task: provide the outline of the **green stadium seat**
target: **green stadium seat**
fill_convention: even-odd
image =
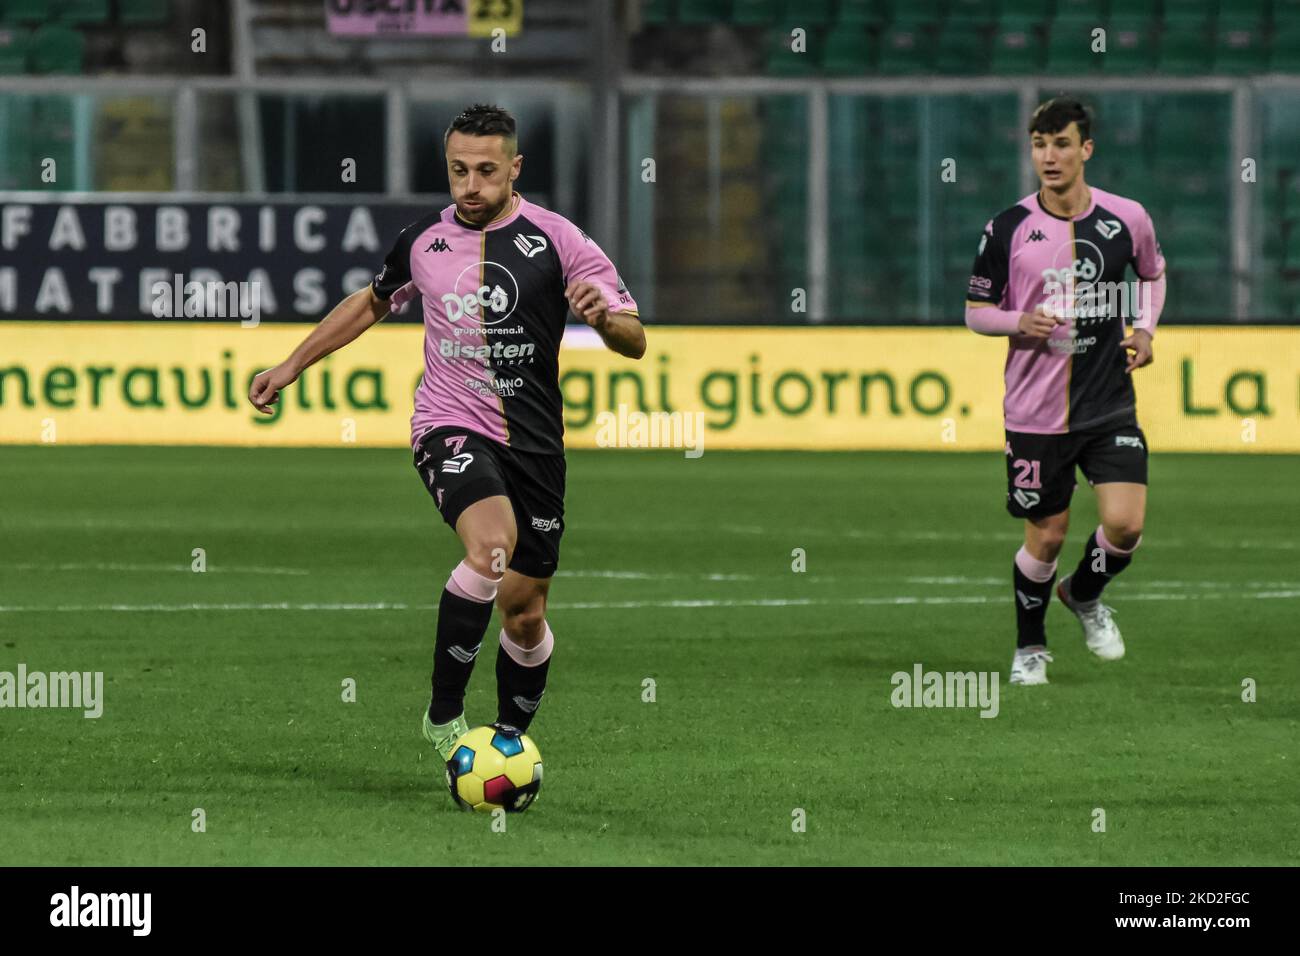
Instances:
[[[33,73],[57,73],[80,74],[83,69],[85,38],[79,31],[58,24],[46,24],[36,30],[33,35],[30,53],[30,66]]]
[[[1166,23],[1197,24],[1203,24],[1213,18],[1218,5],[1215,0],[1164,0],[1164,19]]]
[[[1218,7],[1218,14],[1220,18],[1231,18],[1261,21],[1267,17],[1269,4],[1269,0],[1219,0]]]
[[[881,35],[879,51],[879,72],[891,74],[920,73],[928,72],[931,67],[932,44],[925,30],[918,22],[898,22],[886,26]]]
[[[1043,51],[1042,41],[1036,29],[1036,21],[1029,19],[1014,19],[1004,16],[994,27],[990,66],[991,72],[997,75],[1037,73],[1041,70]]]
[[[1031,20],[1037,22],[1042,22],[1050,17],[1053,7],[1052,0],[1003,0],[999,7],[999,18],[1006,20]]]
[[[980,74],[989,71],[989,52],[984,33],[971,27],[968,21],[946,21],[938,37],[935,65],[938,72],[948,74]]]
[[[728,20],[731,14],[731,5],[730,0],[678,0],[677,21],[684,24],[696,24],[719,23]]]
[[[30,32],[23,27],[0,27],[0,75],[19,75],[27,73],[30,44]]]
[[[964,24],[968,29],[974,27],[985,27],[992,23],[995,18],[996,6],[984,0],[949,0],[947,7],[947,13],[944,21],[945,26],[956,23]]]
[[[1300,21],[1292,25],[1278,28],[1274,35],[1269,65],[1271,71],[1285,73],[1300,73]]]
[[[1189,75],[1205,73],[1212,59],[1214,49],[1211,41],[1208,25],[1204,22],[1190,20],[1184,23],[1172,23],[1167,21],[1159,41],[1157,59],[1158,68],[1163,73]]]
[[[805,52],[795,52],[792,48],[792,38],[789,30],[778,28],[768,32],[766,66],[767,73],[777,76],[793,77],[815,75],[819,65],[817,59],[820,39],[814,32],[808,35]]]
[[[46,22],[54,19],[58,9],[48,0],[5,0],[2,6],[3,12],[3,18],[7,23],[32,24]]]
[[[862,75],[874,72],[875,56],[872,36],[865,28],[838,24],[828,30],[823,41],[822,66],[825,73],[836,76]]]
[[[882,25],[885,20],[886,12],[882,4],[874,0],[838,0],[834,18],[836,23],[875,27]]]
[[[1156,49],[1154,20],[1145,19],[1114,18],[1107,25],[1107,52],[1101,57],[1103,69],[1108,73],[1142,73],[1154,70]]]
[[[1093,52],[1092,31],[1102,25],[1100,21],[1089,18],[1070,17],[1057,17],[1047,26],[1047,51],[1046,68],[1049,73],[1062,74],[1090,73],[1098,69],[1103,55]]]
[[[943,17],[943,0],[884,0],[888,5],[886,20],[890,25],[930,25],[938,23]]]
[[[1262,72],[1266,69],[1267,59],[1265,52],[1263,22],[1257,19],[1239,19],[1220,16],[1217,26],[1215,41],[1214,71],[1218,73],[1244,74]]]
[[[801,26],[805,28],[826,26],[832,21],[834,12],[834,0],[785,0],[781,13],[782,21]]]
[[[62,0],[59,18],[62,22],[89,25],[103,24],[108,22],[110,18],[110,7],[109,0]]]
[[[119,21],[123,24],[148,25],[155,25],[167,22],[170,17],[170,0],[118,0]]]
[[[1106,18],[1108,13],[1106,0],[1056,0],[1055,15],[1059,18],[1087,20],[1095,26],[1100,26]],[[1119,5],[1125,0],[1118,0]]]
[[[777,20],[781,7],[780,0],[734,0],[732,11],[732,22],[737,25],[744,26],[769,26]]]

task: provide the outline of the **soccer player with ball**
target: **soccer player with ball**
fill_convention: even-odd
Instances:
[[[250,401],[263,412],[310,365],[341,347],[419,293],[423,301],[425,371],[415,396],[411,436],[415,467],[442,516],[461,541],[465,553],[442,589],[437,620],[431,702],[422,719],[422,733],[452,769],[470,758],[456,749],[458,740],[470,730],[462,706],[467,684],[495,605],[502,613],[496,667],[498,696],[497,725],[501,759],[528,754],[510,741],[526,731],[541,702],[555,639],[545,615],[564,527],[565,460],[558,355],[568,312],[576,313],[616,353],[640,359],[647,345],[635,302],[602,249],[567,219],[527,200],[512,187],[521,170],[514,118],[502,108],[475,105],[455,117],[445,134],[445,154],[453,204],[404,228],[372,284],[344,299],[282,364],[258,375],[250,389]]]
[[[1147,492],[1147,441],[1137,422],[1131,372],[1152,362],[1152,338],[1165,296],[1165,265],[1150,217],[1139,203],[1087,185],[1083,167],[1094,151],[1088,111],[1076,100],[1058,97],[1039,106],[1029,124],[1032,160],[1042,187],[985,225],[967,295],[966,324],[977,333],[1009,337],[1004,404],[1008,512],[1025,521],[1025,540],[1012,565],[1018,636],[1010,679],[1012,684],[1045,684],[1048,653],[1044,623],[1067,527],[1077,464],[1096,491],[1101,524],[1088,538],[1077,566],[1056,586],[1056,595],[1080,620],[1088,648],[1103,661],[1121,659],[1126,649],[1110,610],[1100,599],[1105,585],[1129,565],[1142,537]],[[1123,280],[1131,264],[1139,281],[1134,288]],[[1124,319],[1133,318],[1134,330],[1125,337]]]

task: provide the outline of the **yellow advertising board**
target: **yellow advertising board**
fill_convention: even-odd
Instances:
[[[679,413],[703,424],[704,449],[847,449],[988,450],[1002,447],[1002,369],[1007,343],[958,328],[650,328],[648,353],[638,363],[608,352],[587,328],[566,337],[560,368],[569,448],[608,445],[612,421],[640,413]],[[381,324],[308,371],[282,398],[276,416],[260,416],[246,401],[250,377],[287,356],[309,330],[302,325],[38,322],[0,322],[0,443],[281,445],[288,446],[400,446],[408,443],[413,391],[422,372],[422,326]],[[1157,331],[1154,365],[1136,372],[1139,418],[1154,451],[1300,452],[1300,328],[1170,327]]]

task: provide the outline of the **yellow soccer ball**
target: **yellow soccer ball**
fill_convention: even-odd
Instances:
[[[447,785],[454,800],[461,809],[488,812],[500,808],[508,812],[521,812],[529,807],[537,795],[542,781],[542,762],[539,750],[530,737],[507,725],[494,724],[473,728],[458,739],[454,752],[446,765]]]

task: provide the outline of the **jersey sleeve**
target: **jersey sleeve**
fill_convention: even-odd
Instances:
[[[563,282],[566,287],[574,281],[588,281],[600,289],[611,313],[619,312],[639,317],[638,306],[613,264],[598,245],[575,225],[566,222],[557,240],[557,251],[563,273]]]
[[[1009,279],[1009,263],[1006,238],[998,233],[1002,231],[995,228],[995,220],[990,220],[984,228],[970,276],[967,297],[969,301],[997,304],[1001,301]]]
[[[410,266],[410,255],[413,238],[409,227],[404,229],[386,257],[380,272],[376,275],[371,285],[377,299],[388,301],[401,289],[412,281]]]
[[[1133,235],[1134,239],[1132,265],[1140,280],[1151,281],[1156,279],[1164,272],[1166,263],[1154,231],[1154,226],[1149,214],[1142,208],[1135,224]]]

